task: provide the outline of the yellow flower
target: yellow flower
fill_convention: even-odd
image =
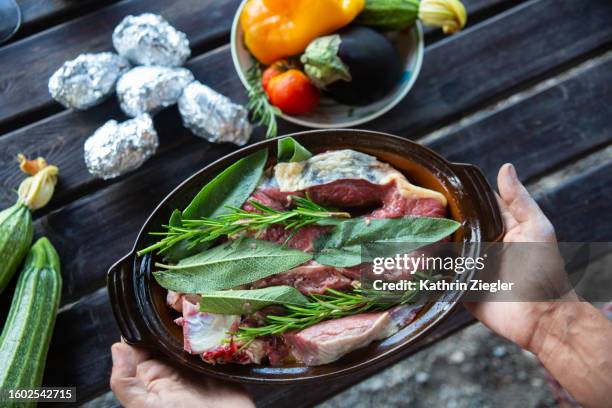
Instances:
[[[29,160],[22,154],[18,154],[18,160],[20,164],[20,168],[24,173],[32,175],[21,182],[18,190],[18,194],[21,201],[31,210],[35,210],[43,207],[49,202],[54,192],[55,187],[59,170],[56,166],[48,165],[44,159],[40,157],[35,160]]]
[[[449,34],[456,33],[465,26],[467,19],[466,11],[464,5],[458,0],[422,0],[419,9],[419,19],[426,25],[430,25],[442,27],[444,33]]]

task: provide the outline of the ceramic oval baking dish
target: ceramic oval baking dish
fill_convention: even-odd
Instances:
[[[187,179],[166,197],[150,216],[139,233],[132,252],[112,266],[107,275],[108,290],[114,313],[122,335],[128,343],[157,350],[184,366],[215,377],[244,382],[273,383],[292,383],[327,379],[384,363],[386,359],[399,353],[428,332],[450,314],[459,301],[462,293],[455,291],[445,292],[438,302],[421,312],[415,321],[391,337],[354,351],[335,362],[326,365],[311,367],[300,365],[273,367],[262,365],[208,365],[197,356],[183,352],[182,332],[172,321],[177,316],[165,303],[165,291],[155,281],[152,275],[153,256],[137,257],[136,250],[154,243],[154,238],[148,234],[161,228],[175,208],[183,209],[199,190],[216,175],[235,161],[263,148],[269,148],[269,158],[276,157],[277,139],[270,139],[241,149],[214,162]],[[349,148],[370,154],[404,172],[412,183],[442,192],[448,198],[450,217],[462,223],[462,228],[453,235],[454,242],[469,243],[469,257],[482,250],[482,244],[500,240],[503,234],[503,224],[494,193],[480,170],[472,165],[451,163],[429,149],[418,144],[392,135],[362,130],[318,130],[290,135],[312,152]],[[461,281],[471,279],[469,272],[456,277]]]

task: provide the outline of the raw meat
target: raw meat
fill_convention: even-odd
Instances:
[[[350,351],[363,347],[376,340],[380,340],[389,337],[413,320],[418,309],[413,306],[400,306],[388,311],[377,313],[366,313],[323,322],[300,331],[283,335],[285,339],[292,349],[292,353],[296,360],[300,361],[309,366],[321,365],[335,361]]]
[[[252,288],[257,289],[272,286],[286,285],[294,287],[304,294],[324,294],[328,288],[339,290],[349,289],[354,281],[343,275],[340,270],[334,267],[321,265],[314,261],[310,261],[291,270],[262,279],[252,284]]]
[[[236,329],[240,321],[240,316],[234,315],[224,315],[208,313],[199,311],[199,306],[184,299],[182,309],[183,317],[175,320],[176,323],[183,327],[184,350],[192,354],[200,354],[214,350],[224,345],[223,341],[229,337],[228,333]]]
[[[169,306],[178,312],[182,313],[183,307],[183,300],[185,299],[194,304],[198,303],[200,299],[200,295],[196,294],[184,294],[180,293],[170,290],[168,290],[166,301]]]

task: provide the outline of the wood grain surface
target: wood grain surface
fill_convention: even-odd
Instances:
[[[43,156],[60,167],[60,180],[55,197],[46,209],[35,214],[36,233],[50,237],[62,257],[63,297],[46,370],[45,385],[76,385],[80,403],[107,391],[111,364],[109,348],[119,337],[104,285],[107,267],[130,250],[138,230],[157,203],[181,181],[210,162],[236,149],[233,145],[215,145],[198,138],[182,127],[176,108],[167,109],[154,117],[161,144],[157,154],[137,171],[109,182],[91,178],[83,163],[83,142],[108,119],[125,120],[114,98],[88,111],[66,110],[48,96],[47,79],[63,62],[85,52],[111,50],[111,31],[125,15],[146,12],[161,13],[177,28],[187,33],[194,52],[187,65],[196,78],[240,103],[246,102],[246,94],[234,71],[228,46],[230,24],[240,0],[82,0],[18,0],[24,16],[24,27],[14,40],[0,48],[0,209],[15,202],[14,190],[22,178],[14,159],[20,151],[30,156]],[[612,1],[602,0],[464,0],[469,12],[469,24],[464,31],[449,37],[427,28],[425,60],[421,74],[410,94],[393,110],[363,128],[389,132],[426,144],[452,161],[472,163],[482,168],[492,185],[501,163],[514,162],[523,181],[537,185],[537,200],[556,226],[560,241],[612,241],[612,226],[606,215],[612,212],[612,71]],[[323,386],[249,387],[259,406],[310,407],[383,368],[375,366],[361,374],[333,381]],[[461,309],[425,339],[385,364],[400,360],[473,322],[467,311]],[[281,121],[280,134],[302,129]],[[8,297],[0,302],[0,317],[7,311]],[[264,133],[258,128],[252,140],[260,140]]]

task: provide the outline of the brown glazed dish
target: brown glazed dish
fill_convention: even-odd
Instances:
[[[450,314],[459,301],[462,292],[446,291],[437,302],[424,310],[413,322],[391,337],[354,351],[335,362],[326,365],[311,367],[300,365],[276,367],[261,365],[210,365],[202,361],[199,356],[184,352],[181,329],[173,321],[173,311],[165,305],[165,292],[152,277],[152,255],[137,257],[135,251],[155,242],[149,233],[159,230],[161,225],[166,223],[175,208],[183,209],[200,189],[216,175],[237,160],[263,148],[269,148],[270,165],[275,163],[277,139],[270,139],[241,149],[218,160],[199,171],[181,184],[165,198],[149,217],[139,234],[132,252],[112,266],[108,272],[107,283],[114,314],[123,337],[128,343],[154,349],[181,364],[197,371],[220,378],[244,382],[267,383],[293,383],[328,379],[335,376],[344,375],[369,367],[383,364],[385,360],[400,353],[417,339],[423,336]],[[465,256],[478,256],[484,243],[498,241],[503,235],[503,224],[493,191],[480,170],[472,165],[451,163],[427,148],[402,138],[382,133],[360,130],[323,130],[303,132],[290,135],[313,153],[349,148],[370,154],[404,172],[412,183],[444,193],[448,200],[450,217],[462,223],[462,228],[452,237],[456,243],[468,243]],[[455,279],[468,281],[473,275],[466,272]]]

